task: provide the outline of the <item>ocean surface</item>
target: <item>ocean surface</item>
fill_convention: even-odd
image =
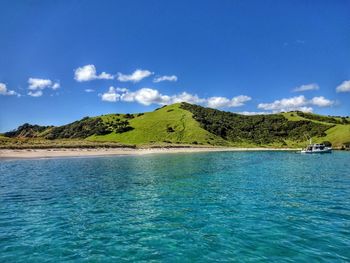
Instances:
[[[291,152],[212,152],[208,153],[160,154],[141,156],[118,156],[114,157],[18,160],[0,160],[0,262],[179,262],[350,262],[350,152],[337,152],[321,155],[304,155]]]

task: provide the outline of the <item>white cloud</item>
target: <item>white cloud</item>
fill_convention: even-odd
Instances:
[[[281,100],[277,100],[271,103],[262,103],[258,104],[258,109],[277,111],[287,111],[296,110],[306,105],[308,103],[307,102],[306,98],[302,95],[300,96],[289,98],[285,98]]]
[[[213,97],[209,98],[207,102],[208,102],[208,106],[212,108],[219,108],[224,107],[230,103],[230,100],[228,98],[224,97]]]
[[[4,83],[0,83],[0,95],[10,96],[14,96],[14,95],[19,96],[21,95],[16,92],[12,90],[8,90],[6,84]]]
[[[115,102],[120,99],[120,94],[117,93],[115,88],[111,86],[108,91],[108,92],[102,94],[102,96],[101,96],[103,101],[114,102]]]
[[[59,87],[60,89],[60,83],[57,82],[53,84],[51,88],[54,90],[58,89]]]
[[[207,99],[207,105],[212,108],[216,108],[235,107],[239,107],[244,105],[245,103],[246,102],[251,100],[251,97],[243,95],[242,95],[229,99],[225,97],[211,97]]]
[[[123,74],[119,72],[117,75],[118,80],[122,82],[133,82],[135,83],[140,81],[145,78],[150,76],[150,75],[154,74],[154,73],[147,70],[138,69],[133,72],[133,73],[129,75]]]
[[[34,97],[39,97],[43,95],[43,94],[42,90],[38,90],[36,91],[30,91],[29,90],[28,95]]]
[[[131,102],[135,101],[139,103],[144,105],[157,104],[163,105],[169,103],[171,100],[169,96],[160,94],[161,93],[157,90],[149,88],[142,88],[134,92],[127,92],[121,95],[121,100],[124,101]]]
[[[30,78],[29,78],[28,81],[29,86],[28,87],[29,90],[42,90],[46,88],[50,88],[54,90],[60,88],[60,84],[58,82],[54,82],[49,79]]]
[[[312,105],[320,107],[327,107],[332,106],[335,102],[327,99],[321,96],[319,97],[315,97],[310,100],[306,99],[305,96],[301,95],[302,96],[298,96],[290,98],[286,98],[279,100],[277,100],[271,103],[262,103],[258,104],[258,108],[261,109],[266,110],[270,110],[273,112],[291,111],[298,110],[306,112],[312,112],[313,110]]]
[[[297,87],[293,89],[293,92],[300,92],[314,90],[319,90],[319,85],[315,83],[311,83],[311,84],[302,85]]]
[[[85,89],[85,92],[90,93],[96,91],[93,89]]]
[[[117,86],[116,91],[119,92],[125,93],[129,91],[127,88],[120,88],[118,87]]]
[[[313,108],[311,107],[303,106],[305,107],[300,107],[294,110],[298,110],[304,112],[313,112]]]
[[[43,90],[47,88],[49,88],[53,90],[59,89],[60,87],[60,83],[58,82],[53,82],[52,80],[48,79],[33,78],[29,78],[28,81],[28,88],[29,90],[28,95],[34,97],[39,97],[43,95]]]
[[[49,79],[30,78],[29,78],[28,81],[29,87],[27,87],[31,90],[43,89],[49,87],[51,87],[53,85],[51,80]]]
[[[243,111],[241,112],[235,112],[235,113],[243,115],[262,115],[271,114],[271,112],[253,112],[247,111]]]
[[[310,100],[310,104],[315,105],[321,107],[327,107],[332,106],[335,102],[325,98],[322,96],[318,96],[320,97],[315,97]]]
[[[193,95],[186,92],[182,92],[182,93],[171,96],[171,103],[188,102],[188,103],[197,104],[201,104],[206,102],[206,99],[200,98],[196,95]]]
[[[104,72],[101,73],[101,74],[96,77],[99,79],[108,79],[106,80],[114,79],[114,76],[108,73]]]
[[[86,65],[82,67],[78,67],[75,71],[75,77],[74,77],[76,81],[81,82],[93,80],[97,78],[95,66],[93,65]]]
[[[110,87],[108,91],[102,95],[102,100],[107,101],[114,102],[118,101],[131,102],[136,102],[145,105],[157,104],[160,105],[170,104],[182,102],[186,102],[196,104],[203,104],[207,106],[215,108],[228,107],[238,107],[244,105],[245,101],[246,102],[252,99],[247,96],[241,95],[230,99],[222,97],[201,98],[195,95],[185,92],[179,94],[171,95],[167,95],[161,94],[158,90],[150,88],[142,88],[138,90],[134,91],[130,91],[124,88],[118,88]]]
[[[163,76],[158,76],[153,79],[153,82],[156,83],[164,81],[176,82],[178,80],[177,76],[173,75],[169,76],[165,75]]]
[[[350,80],[346,80],[348,81],[343,81],[340,85],[336,87],[336,91],[337,93],[344,92],[350,92]]]
[[[114,76],[108,73],[104,72],[98,75],[97,74],[95,66],[91,64],[81,67],[77,67],[79,68],[75,69],[75,74],[74,79],[79,82],[84,82],[93,80],[98,79],[105,79],[109,80],[114,78]]]
[[[251,100],[251,97],[244,95],[239,95],[239,96],[232,98],[230,103],[229,107],[238,107],[242,106],[247,102]]]

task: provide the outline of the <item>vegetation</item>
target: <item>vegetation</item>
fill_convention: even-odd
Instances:
[[[118,143],[108,142],[93,142],[85,140],[75,139],[63,139],[49,140],[41,138],[12,138],[0,136],[0,149],[39,149],[62,148],[122,148],[120,147],[127,148],[135,148],[135,145],[127,145]]]
[[[92,118],[86,117],[81,120],[74,122],[70,124],[53,128],[50,133],[45,136],[45,138],[50,139],[76,138],[86,138],[94,134],[98,134],[102,135],[110,133],[112,131],[108,127],[102,120],[101,118]]]
[[[327,125],[331,125],[330,128],[325,131],[326,136],[320,137],[315,136],[312,138],[314,142],[318,142],[327,141],[331,142],[333,147],[341,148],[344,143],[350,141],[350,124],[343,124],[345,120],[350,123],[350,119],[347,117],[340,117],[338,116],[328,117],[310,113],[304,114],[303,113],[299,115],[297,112],[288,112],[281,114],[289,120],[295,121],[300,120],[309,120],[318,123]],[[342,122],[342,124],[335,124],[328,121],[333,121],[327,118],[331,118]],[[324,119],[319,117],[327,117]],[[303,114],[303,117],[299,116]]]
[[[86,139],[96,141],[117,141],[123,143],[128,143],[140,145],[181,145],[185,145],[192,144],[192,142],[196,141],[198,145],[231,145],[227,141],[201,128],[198,122],[193,119],[192,113],[181,108],[179,103],[163,107],[162,107],[152,112],[147,112],[142,115],[134,114],[134,118],[128,120],[133,129],[127,132],[121,133],[112,132],[112,133],[102,136],[94,135]],[[101,117],[106,121],[113,122],[117,116],[110,114]],[[124,119],[126,115],[119,115],[118,118]]]
[[[121,133],[131,130],[132,128],[127,120],[121,120],[118,118],[112,122],[105,122],[102,118],[98,117],[94,118],[86,117],[82,119],[66,125],[56,127],[50,126],[44,126],[25,124],[19,127],[15,130],[4,134],[8,137],[25,138],[39,138],[39,137],[51,140],[58,139],[84,139],[92,135],[104,135],[108,134],[112,132]]]
[[[108,114],[95,117],[87,117],[69,124],[55,127],[26,124],[20,126],[15,130],[0,136],[0,147],[26,148],[85,147],[120,147],[120,145],[155,146],[170,146],[174,147],[188,145],[259,147],[269,146],[276,147],[298,147],[305,146],[306,140],[305,135],[311,136],[315,142],[326,142],[340,148],[346,142],[350,141],[350,122],[348,118],[324,116],[309,113],[289,112],[277,114],[248,116],[206,108],[186,103],[179,103],[159,108],[152,112],[132,114]]]
[[[328,141],[323,141],[322,144],[323,144],[327,147],[332,147],[332,143]]]
[[[306,132],[310,136],[317,136],[321,137],[326,135],[325,131],[330,128],[330,126],[305,120],[290,121],[280,114],[262,115],[246,116],[229,112],[220,111],[214,109],[201,107],[196,105],[192,105],[187,103],[183,103],[181,108],[191,111],[193,114],[194,119],[198,121],[204,129],[231,142],[242,142],[247,141],[259,145],[270,144],[278,142],[285,143],[285,140],[304,141]]]
[[[347,125],[336,125],[325,132],[326,134],[326,136],[322,137],[314,137],[313,139],[315,142],[320,141],[330,141],[334,147],[340,147],[345,143],[349,141],[350,141],[350,126],[349,124]]]
[[[40,133],[41,134],[52,126],[45,126],[33,125],[26,123],[17,128],[16,130],[11,131],[4,134],[6,137],[10,137],[27,138],[31,138],[40,137]]]
[[[328,123],[341,124],[350,124],[350,120],[349,122],[346,117],[338,117],[325,116],[309,113],[298,111],[297,110],[297,115],[310,120],[315,120]]]

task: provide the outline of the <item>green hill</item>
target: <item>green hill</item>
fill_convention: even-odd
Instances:
[[[324,116],[316,114],[299,112],[291,112],[287,113],[282,113],[285,117],[291,120],[309,120],[314,122],[323,124],[328,125],[334,125],[325,131],[325,136],[313,136],[312,139],[316,142],[329,141],[336,147],[340,147],[344,144],[350,142],[350,117],[340,117]]]
[[[91,144],[112,143],[143,146],[160,145],[197,145],[259,147],[271,146],[276,147],[297,147],[304,146],[306,142],[306,135],[311,137],[317,142],[330,141],[336,148],[350,141],[350,119],[343,117],[334,117],[298,112],[292,112],[276,114],[248,116],[212,109],[186,103],[179,103],[160,108],[152,112],[133,114],[110,114],[94,117],[86,117],[81,120],[65,125],[56,127],[25,124],[10,132],[4,134],[7,138],[1,137],[0,141],[8,143],[8,137],[17,140],[37,140],[53,142],[72,140],[76,143],[79,141]]]
[[[174,104],[155,110],[155,111],[142,114],[134,114],[132,118],[126,118],[126,115],[114,115],[116,114],[105,115],[101,117],[106,123],[112,123],[119,119],[128,120],[129,124],[133,129],[127,132],[119,133],[115,132],[105,135],[94,135],[87,138],[88,140],[99,141],[117,141],[122,143],[141,144],[157,144],[161,143],[184,144],[202,144],[225,145],[229,144],[223,139],[214,135],[200,127],[199,123],[192,118],[192,113],[181,108],[179,104]]]

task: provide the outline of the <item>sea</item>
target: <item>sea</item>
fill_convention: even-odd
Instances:
[[[330,154],[299,154],[295,152],[258,151],[246,152],[177,153],[103,157],[0,160],[0,262],[208,262],[350,262],[350,152],[335,151]]]

